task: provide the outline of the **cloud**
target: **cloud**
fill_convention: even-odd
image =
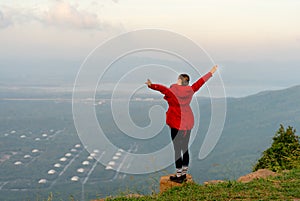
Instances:
[[[10,20],[12,19],[8,17],[4,12],[0,10],[0,28],[5,28],[13,24],[12,20]]]
[[[56,1],[51,5],[41,6],[33,8],[25,7],[18,7],[0,6],[0,29],[2,29],[12,25],[23,25],[32,22],[37,22],[44,25],[70,29],[90,29],[101,30],[109,28],[115,29],[112,24],[98,17],[97,14],[90,12],[86,10],[79,10],[76,6],[72,5],[68,2],[60,1]]]
[[[57,1],[49,10],[45,12],[43,16],[40,17],[40,21],[46,24],[51,25],[62,27],[72,28],[83,29],[101,29],[102,25],[97,15],[86,11],[82,11],[68,3],[61,1]]]
[[[6,28],[10,26],[16,25],[20,25],[28,23],[36,20],[37,16],[35,15],[33,11],[34,9],[27,9],[23,7],[14,7],[6,6],[2,5],[1,7],[0,5],[0,29]]]

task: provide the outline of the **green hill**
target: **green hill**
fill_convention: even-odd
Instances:
[[[296,86],[287,89],[274,91],[266,91],[251,96],[240,98],[227,98],[227,112],[225,125],[220,139],[215,148],[209,156],[203,160],[192,160],[191,173],[195,179],[199,182],[215,179],[226,179],[230,180],[235,179],[251,171],[254,164],[261,156],[263,151],[270,146],[272,142],[272,138],[281,124],[285,126],[292,125],[296,130],[300,128],[300,86]],[[200,146],[206,132],[209,119],[203,118],[208,115],[211,108],[207,107],[209,100],[200,99],[201,105],[200,110],[203,117],[200,121],[200,128],[197,137],[191,147],[193,157],[198,155]]]

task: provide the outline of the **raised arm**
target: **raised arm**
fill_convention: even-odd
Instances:
[[[169,88],[166,87],[162,85],[158,84],[154,84],[148,79],[146,83],[144,84],[147,84],[148,87],[152,89],[160,92],[165,95],[169,95],[172,94],[172,93]]]
[[[216,71],[217,69],[217,65],[215,65],[210,71],[199,79],[191,86],[194,92],[196,92],[202,87],[205,82],[209,80]]]

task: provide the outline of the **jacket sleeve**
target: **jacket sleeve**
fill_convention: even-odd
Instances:
[[[150,88],[157,91],[161,92],[163,94],[168,96],[168,95],[172,94],[172,93],[169,88],[166,87],[162,85],[158,84],[152,84],[148,87]]]
[[[212,74],[213,73],[209,72],[200,78],[191,86],[194,92],[196,92],[202,87],[205,82],[209,80],[212,76]]]

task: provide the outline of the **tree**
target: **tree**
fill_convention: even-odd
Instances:
[[[299,137],[295,133],[297,131],[290,126],[285,130],[284,126],[281,124],[279,129],[273,138],[273,142],[270,148],[269,148],[263,152],[263,156],[258,160],[258,163],[254,166],[253,170],[255,171],[259,169],[269,169],[274,171],[288,170],[300,165],[300,150]]]

